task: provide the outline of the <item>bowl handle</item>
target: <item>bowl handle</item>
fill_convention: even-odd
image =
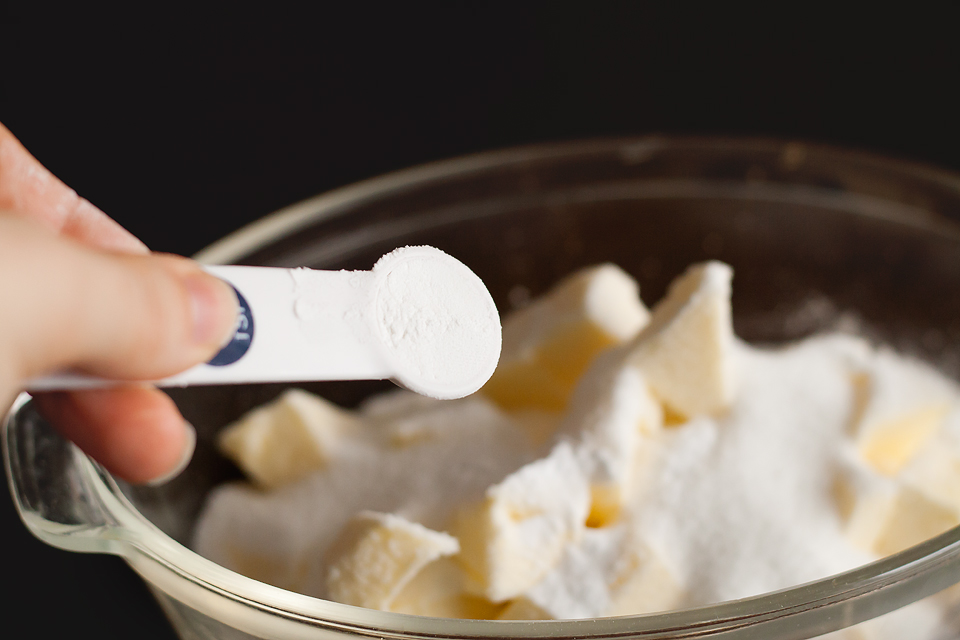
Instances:
[[[10,489],[20,516],[26,526],[36,537],[53,546],[72,551],[122,554],[125,546],[119,537],[120,529],[93,486],[94,479],[105,474],[74,445],[60,436],[35,410],[28,394],[19,396],[5,419],[2,432],[3,456]]]

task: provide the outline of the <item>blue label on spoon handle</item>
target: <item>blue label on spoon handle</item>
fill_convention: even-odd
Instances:
[[[239,312],[236,330],[230,342],[206,364],[213,366],[226,366],[239,360],[249,349],[253,339],[254,331],[254,322],[252,312],[244,296],[234,287],[239,303]]]

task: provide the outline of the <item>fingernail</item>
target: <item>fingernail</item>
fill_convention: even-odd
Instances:
[[[227,342],[233,334],[238,310],[237,296],[229,285],[215,277],[204,273],[195,273],[184,277],[184,283],[189,293],[193,325],[193,338],[196,344],[221,346]]]
[[[150,480],[146,484],[153,487],[162,485],[176,478],[187,467],[191,460],[196,446],[197,436],[194,427],[189,423],[184,420],[185,434],[185,443],[181,458],[171,471],[157,478]]]

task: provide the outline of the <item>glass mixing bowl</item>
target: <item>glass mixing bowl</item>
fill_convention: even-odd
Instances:
[[[795,339],[848,320],[854,310],[862,331],[931,361],[956,378],[960,362],[960,177],[935,169],[827,147],[783,141],[652,137],[553,144],[492,152],[401,171],[329,193],[285,209],[222,240],[197,256],[207,262],[368,270],[379,256],[400,245],[429,243],[459,258],[484,279],[502,312],[545,290],[560,277],[582,266],[610,260],[638,277],[645,301],[657,301],[670,280],[692,262],[718,257],[735,268],[733,307],[737,334],[761,344]],[[22,394],[5,422],[3,440],[7,474],[23,521],[36,536],[59,548],[121,555],[148,584],[181,637],[190,639],[447,638],[807,638],[869,619],[941,591],[960,580],[960,528],[862,568],[778,592],[712,606],[653,615],[588,620],[519,622],[444,620],[366,610],[296,594],[239,575],[198,556],[186,546],[206,493],[216,484],[240,474],[214,451],[215,432],[245,411],[279,394],[281,385],[185,388],[170,393],[200,434],[195,458],[184,474],[162,488],[131,487],[117,481],[52,431]],[[302,384],[348,407],[389,382]]]

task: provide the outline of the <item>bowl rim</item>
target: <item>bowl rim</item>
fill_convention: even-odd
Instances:
[[[883,167],[901,174],[938,183],[960,194],[960,174],[928,163],[817,142],[765,136],[691,136],[654,134],[643,136],[615,137],[600,137],[558,142],[546,142],[496,149],[428,162],[354,182],[294,203],[245,225],[198,251],[191,258],[205,264],[222,264],[255,250],[267,243],[293,233],[317,221],[333,216],[346,205],[433,181],[495,168],[590,152],[606,152],[617,149],[621,155],[635,162],[641,162],[661,149],[668,147],[698,147],[703,150],[736,148],[742,151],[782,151],[792,148],[801,148],[859,164],[867,168]]]
[[[311,597],[268,585],[222,567],[171,539],[148,520],[130,503],[113,479],[84,455],[82,462],[100,498],[116,508],[124,544],[118,551],[142,575],[146,558],[210,592],[273,615],[314,626],[379,637],[435,637],[480,638],[547,636],[553,638],[692,637],[742,629],[765,623],[800,624],[798,617],[910,584],[920,584],[932,572],[960,565],[960,526],[899,553],[837,575],[761,595],[694,608],[658,613],[594,619],[537,621],[453,620],[370,610]],[[641,137],[607,138],[530,145],[484,152],[425,164],[375,177],[298,202],[239,229],[197,253],[194,257],[205,264],[231,261],[320,220],[337,215],[349,205],[436,180],[556,157],[613,150],[641,156],[671,146],[771,151],[794,143],[864,165],[889,169],[937,183],[960,194],[960,175],[936,167],[828,145],[763,137],[754,138],[653,135]],[[869,613],[852,613],[817,634],[853,624],[876,614],[876,606]],[[921,596],[898,600],[898,607]]]

